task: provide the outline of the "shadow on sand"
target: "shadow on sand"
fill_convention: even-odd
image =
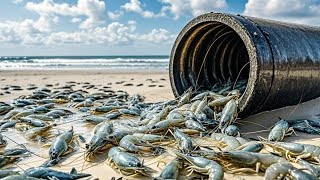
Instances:
[[[260,113],[241,120],[237,120],[236,123],[239,127],[245,138],[257,138],[258,135],[265,138],[267,137],[271,127],[279,120],[278,117],[280,117],[286,120],[306,119],[320,121],[320,98],[319,98],[294,106],[290,106],[270,111]],[[285,141],[289,142],[294,141],[310,140],[314,140],[320,136],[318,135],[311,135],[299,132],[296,132],[297,135],[292,135],[289,137],[285,137]]]

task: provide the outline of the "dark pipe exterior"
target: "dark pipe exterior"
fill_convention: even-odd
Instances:
[[[180,95],[191,86],[202,89],[210,89],[216,82],[225,82],[229,78],[234,80],[242,67],[249,62],[249,66],[242,68],[247,70],[242,77],[248,79],[247,87],[240,100],[239,106],[240,112],[240,117],[245,117],[260,112],[300,103],[316,98],[320,96],[320,28],[303,25],[286,23],[251,17],[246,17],[238,15],[233,15],[221,13],[208,13],[195,18],[184,27],[178,36],[173,46],[170,59],[170,66],[169,70],[172,89],[176,96]]]

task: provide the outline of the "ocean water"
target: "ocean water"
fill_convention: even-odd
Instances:
[[[164,70],[168,69],[169,61],[169,56],[54,56],[20,57],[14,57],[2,56],[0,59],[0,70],[4,70],[35,69],[53,69],[57,70],[78,69],[121,69],[136,70],[134,69]]]

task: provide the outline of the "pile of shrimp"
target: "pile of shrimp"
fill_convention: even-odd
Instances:
[[[246,87],[246,80],[240,80],[236,82],[229,82],[225,84],[215,86],[210,90],[198,90],[188,89],[183,95],[172,100],[153,103],[144,103],[144,97],[138,94],[130,95],[124,91],[114,91],[91,93],[81,90],[73,90],[73,81],[60,88],[54,89],[44,88],[35,90],[29,95],[22,96],[9,102],[0,102],[0,148],[0,178],[9,179],[80,179],[95,175],[87,173],[79,173],[71,166],[75,166],[85,172],[90,166],[101,162],[117,171],[118,175],[127,179],[144,177],[148,179],[174,179],[189,177],[207,178],[217,180],[224,179],[225,173],[232,174],[264,174],[264,179],[318,179],[320,175],[319,167],[320,159],[320,147],[306,144],[282,142],[285,136],[293,135],[295,130],[317,134],[320,126],[316,121],[307,120],[287,121],[281,118],[270,130],[268,137],[253,140],[245,139],[237,126],[239,100]],[[34,152],[22,143],[9,136],[13,130],[28,143],[33,143],[36,148],[42,149],[46,154],[39,154]],[[26,169],[20,167],[19,162],[34,156],[40,158],[41,164]],[[157,166],[164,164],[160,171],[152,168],[143,160],[160,157],[157,161]],[[52,168],[58,166],[70,166],[71,172],[56,171]],[[77,132],[73,126],[82,126],[87,125],[86,131]],[[74,155],[80,156],[66,163]],[[22,171],[16,171],[18,166]],[[109,179],[117,177],[105,177]],[[17,147],[12,149],[13,144]]]

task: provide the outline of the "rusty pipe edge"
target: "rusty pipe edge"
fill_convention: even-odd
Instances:
[[[216,83],[225,82],[229,79],[235,80],[237,76],[248,81],[246,89],[240,98],[239,103],[240,117],[244,117],[264,111],[270,110],[303,102],[316,98],[320,96],[320,28],[295,24],[286,23],[251,17],[247,17],[222,13],[208,13],[199,16],[190,21],[181,31],[176,40],[173,46],[170,58],[169,71],[171,86],[175,96],[179,96],[192,85],[196,89],[210,89]]]

